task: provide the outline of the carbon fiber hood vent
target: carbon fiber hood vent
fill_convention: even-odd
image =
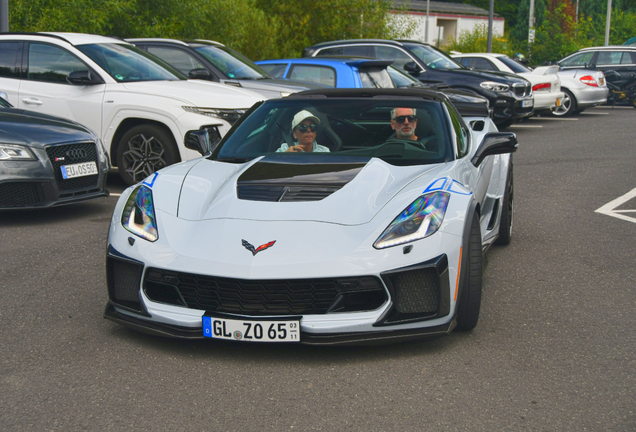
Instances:
[[[339,190],[353,179],[365,165],[367,161],[340,163],[304,163],[296,164],[271,162],[263,159],[244,172],[239,178],[237,184],[237,195],[239,199],[255,201],[284,202],[294,202],[319,201]]]

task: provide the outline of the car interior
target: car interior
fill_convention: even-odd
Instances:
[[[436,102],[416,105],[417,126],[415,132],[419,140],[415,141],[396,138],[390,122],[390,112],[395,106],[383,102],[361,107],[359,102],[354,100],[335,104],[330,101],[325,104],[284,104],[279,101],[266,102],[245,121],[237,130],[221,143],[220,148],[213,157],[220,159],[249,159],[265,155],[275,154],[284,142],[289,145],[294,142],[291,127],[291,121],[295,114],[302,110],[308,110],[320,119],[316,135],[316,143],[328,147],[331,155],[348,156],[377,157],[396,165],[407,165],[437,163],[451,159],[451,149],[442,117],[442,110]],[[317,156],[325,154],[314,153]]]

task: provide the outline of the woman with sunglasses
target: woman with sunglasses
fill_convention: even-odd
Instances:
[[[292,121],[292,133],[298,144],[290,146],[285,142],[276,152],[330,152],[329,148],[318,144],[315,140],[318,126],[320,123],[320,119],[310,112],[306,110],[302,110],[295,115]]]
[[[395,133],[397,138],[417,141],[418,137],[415,135],[415,131],[417,124],[416,110],[412,108],[394,108],[391,112],[391,126]]]

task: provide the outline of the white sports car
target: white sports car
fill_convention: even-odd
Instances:
[[[403,340],[447,334],[455,328],[469,331],[476,326],[480,310],[483,254],[494,242],[508,244],[512,233],[513,205],[513,167],[511,154],[518,147],[515,134],[498,132],[485,105],[455,107],[443,93],[421,89],[332,89],[307,91],[255,104],[219,143],[210,142],[204,130],[186,134],[186,145],[206,156],[168,167],[124,191],[114,211],[108,238],[107,262],[108,302],[104,317],[137,330],[180,338],[204,338],[259,342],[296,342],[310,344],[353,344]]]

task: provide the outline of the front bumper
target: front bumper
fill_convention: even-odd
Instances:
[[[496,124],[500,124],[531,116],[534,112],[534,99],[532,95],[528,95],[520,97],[509,95],[503,95],[499,94],[494,101],[490,101],[493,108],[493,120]]]
[[[249,320],[300,317],[301,336],[300,343],[316,345],[368,344],[409,340],[439,336],[449,333],[455,327],[454,306],[457,286],[451,280],[458,281],[456,269],[450,267],[446,253],[422,263],[383,272],[379,275],[309,280],[246,280],[225,278],[156,269],[124,256],[110,246],[107,258],[107,277],[110,299],[104,314],[105,318],[135,330],[161,336],[184,339],[203,339],[202,319],[205,314],[224,314],[231,318]],[[307,288],[310,284],[318,289]]]
[[[320,334],[302,333],[300,344],[311,345],[356,345],[379,344],[388,342],[392,343],[432,338],[447,335],[453,330],[457,322],[453,320],[448,323],[432,327],[397,330],[390,330],[371,332],[326,333]],[[144,320],[132,315],[119,312],[110,301],[105,307],[104,318],[131,329],[150,335],[180,339],[196,340],[205,339],[201,328],[187,327]]]
[[[99,144],[89,142],[50,146],[44,149],[31,148],[37,159],[33,161],[0,161],[0,210],[17,210],[43,208],[70,204],[96,198],[109,196],[109,192],[105,189],[109,166],[107,155],[98,151]],[[97,174],[88,176],[64,179],[59,168],[65,164],[94,161],[97,166]],[[65,152],[69,149],[85,148],[87,154],[85,158],[72,161],[64,160]]]

